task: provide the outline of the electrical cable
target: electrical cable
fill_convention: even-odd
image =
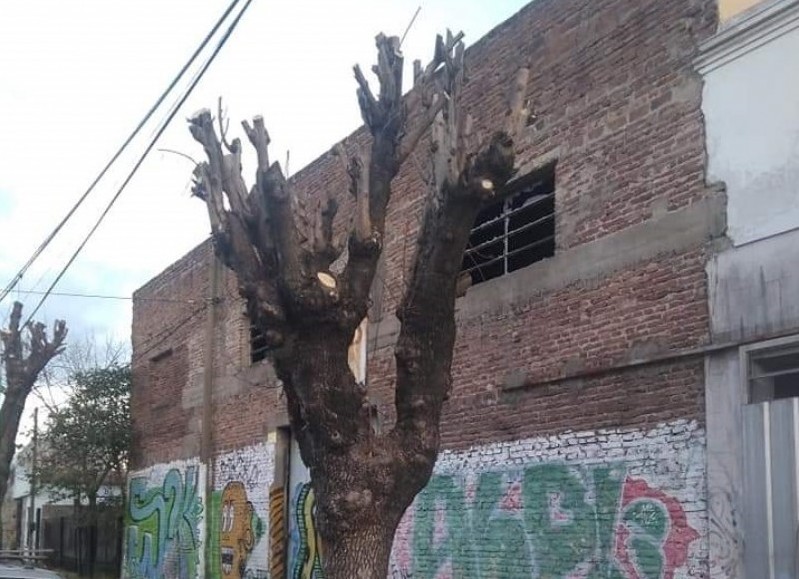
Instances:
[[[59,292],[51,291],[49,295],[68,297],[115,300],[146,301],[162,302],[194,304],[209,300],[211,298],[185,299],[169,298],[147,297],[125,296],[101,294],[91,294],[76,292]],[[45,295],[45,291],[25,289],[16,289],[17,293],[31,295]]]
[[[161,126],[113,197],[76,250],[54,280],[37,305],[28,317],[26,323],[30,322],[55,287],[89,241],[112,207],[131,180],[149,153],[154,147],[157,141],[174,118],[180,108],[186,101],[221,50],[238,24],[241,18],[253,1],[248,0],[232,22],[206,62]]]
[[[177,75],[125,141],[119,148],[81,196],[55,228],[44,240],[18,272],[0,293],[0,302],[2,302],[25,275],[30,267],[78,209],[100,181],[129,145],[175,87],[228,17],[240,0],[233,0],[224,13],[181,69]]]
[[[205,303],[190,313],[185,317],[159,333],[144,340],[144,344],[147,344],[147,347],[141,351],[133,352],[137,359],[141,359],[161,345],[169,338],[179,331],[183,327],[206,309],[209,304]]]

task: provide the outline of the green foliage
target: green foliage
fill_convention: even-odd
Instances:
[[[37,485],[50,489],[54,493],[79,499],[86,498],[93,499],[112,473],[122,473],[126,468],[131,432],[130,403],[131,381],[130,367],[114,365],[106,368],[98,368],[77,372],[72,376],[73,388],[72,394],[67,403],[50,414],[40,445],[40,455],[36,471]]]

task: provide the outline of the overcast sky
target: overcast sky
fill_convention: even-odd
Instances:
[[[0,4],[0,286],[4,286],[85,189],[195,49],[227,6],[230,0],[27,0]],[[358,61],[367,71],[375,59],[374,36],[379,31],[402,36],[421,0],[255,0],[226,46],[157,145],[202,157],[186,129],[185,118],[200,107],[215,108],[219,95],[225,99],[233,130],[239,131],[239,120],[262,113],[273,140],[272,155],[281,160],[291,151],[290,171],[294,173],[360,125],[351,68]],[[127,296],[208,236],[209,228],[203,204],[189,197],[191,162],[177,155],[153,151],[87,247],[62,280],[56,291]],[[402,46],[408,68],[414,58],[429,61],[436,32],[464,30],[467,46],[519,10],[527,0],[427,0]],[[154,122],[50,247],[18,287],[24,290],[43,290],[49,286],[129,170],[155,130]],[[92,333],[130,339],[131,301],[51,297],[37,317],[46,321],[65,317],[74,336]],[[40,296],[14,293],[30,312]],[[0,325],[5,325],[11,298],[0,304]]]

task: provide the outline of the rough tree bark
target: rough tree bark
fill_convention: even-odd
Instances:
[[[273,351],[271,358],[286,395],[292,429],[310,473],[316,499],[318,531],[322,541],[323,567],[327,579],[385,579],[393,536],[404,511],[429,480],[440,444],[439,421],[451,384],[450,371],[455,334],[454,307],[461,260],[477,212],[514,174],[513,136],[524,121],[527,70],[522,68],[513,83],[505,126],[481,141],[472,131],[472,119],[458,108],[464,75],[462,34],[437,37],[434,59],[425,69],[415,62],[415,88],[403,98],[402,86],[403,59],[397,37],[377,36],[378,62],[373,68],[381,88],[375,97],[358,65],[354,68],[361,114],[372,138],[369,147],[353,152],[345,164],[356,206],[343,269],[334,273],[330,265],[342,256],[344,244],[335,243],[333,223],[337,208],[336,197],[324,197],[314,218],[308,218],[277,162],[268,160],[269,137],[261,117],[242,125],[259,159],[255,184],[248,193],[241,174],[241,142],[218,137],[209,110],[198,111],[189,121],[192,135],[202,145],[209,160],[195,167],[194,193],[207,203],[216,253],[236,275],[251,321],[264,332]],[[392,182],[406,158],[428,132],[432,134],[428,155],[432,161],[431,187],[409,283],[397,315],[402,325],[396,346],[395,423],[388,431],[376,432],[370,419],[373,410],[364,384],[357,383],[347,364],[347,349],[369,306],[369,295],[382,247]],[[344,158],[341,146],[334,152]]]
[[[40,373],[51,359],[63,351],[67,330],[65,322],[61,320],[55,321],[52,339],[48,339],[45,325],[37,322],[30,322],[21,328],[22,304],[16,301],[12,307],[8,329],[0,332],[3,348],[1,356],[4,365],[6,380],[5,396],[0,411],[0,505],[5,498],[10,471],[10,466],[16,450],[15,441],[26,400],[33,388]],[[23,339],[24,329],[28,329],[28,340]],[[2,541],[2,533],[0,533],[0,545]]]

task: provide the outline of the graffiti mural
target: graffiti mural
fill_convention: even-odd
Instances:
[[[252,503],[247,499],[247,493],[242,482],[234,481],[227,484],[224,489],[221,496],[220,557],[221,563],[220,567],[223,577],[243,578],[246,567],[246,562],[254,546],[258,524],[253,522],[254,510]]]
[[[315,510],[314,495],[310,483],[301,483],[296,486],[295,498],[291,508],[291,544],[293,548],[292,558],[293,564],[290,577],[294,579],[323,579],[319,548],[321,544],[314,523]]]
[[[260,579],[269,577],[269,547],[268,543],[269,523],[269,507],[268,490],[272,482],[274,467],[274,445],[267,443],[243,448],[220,456],[215,460],[214,485],[209,512],[211,519],[209,542],[210,556],[208,575],[211,579]]]
[[[393,578],[410,577],[416,579],[537,577],[575,579],[673,579],[692,576],[706,564],[702,466],[703,433],[693,424],[678,424],[678,428],[648,433],[586,433],[492,445],[462,453],[443,453],[430,482],[407,511],[395,538],[391,568]]]
[[[126,536],[123,567],[125,576],[131,579],[158,579],[165,578],[194,579],[198,574],[201,550],[200,538],[203,507],[198,489],[199,469],[195,464],[183,467],[155,468],[143,474],[135,474],[130,479],[128,489],[128,502],[126,512]]]

